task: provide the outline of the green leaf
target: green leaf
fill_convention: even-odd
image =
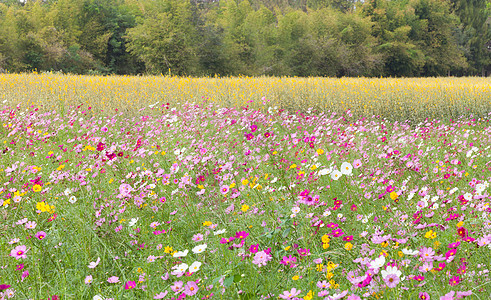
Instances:
[[[234,281],[234,277],[232,274],[231,276],[229,276],[226,278],[225,278],[224,282],[224,286],[227,288],[231,286]]]
[[[286,238],[290,232],[291,231],[291,227],[287,228],[286,230],[284,230],[282,234],[283,238]]]

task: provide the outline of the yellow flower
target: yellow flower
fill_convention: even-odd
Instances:
[[[204,227],[205,226],[209,226],[212,225],[212,222],[208,221],[206,221],[202,223]]]
[[[241,209],[244,213],[245,212],[249,209],[249,206],[245,204],[243,205],[242,205]]]
[[[326,279],[330,280],[334,275],[334,274],[328,271],[325,276],[326,278]]]
[[[401,251],[398,251],[399,258],[400,256],[402,258],[404,255],[405,254]]]
[[[285,251],[287,251],[292,247],[290,246],[286,246],[288,247],[284,248]]]
[[[292,277],[292,280],[296,281],[297,279],[298,281],[299,277],[300,276],[296,275]]]
[[[109,182],[110,184],[115,180],[111,178]]]
[[[296,164],[292,164],[290,167],[290,169],[295,168],[298,166]]]
[[[388,242],[386,241],[385,241],[381,243],[381,246],[385,248],[386,247],[388,246]]]
[[[396,200],[398,198],[398,194],[396,192],[392,192],[390,193],[390,197],[392,200]]]
[[[5,206],[11,203],[11,199],[8,199],[4,201],[3,202],[2,206]]]
[[[348,251],[352,250],[353,246],[350,242],[347,242],[344,247],[347,251]]]
[[[437,249],[440,247],[441,243],[439,241],[435,241],[434,244],[434,248]]]
[[[236,186],[236,183],[234,182],[228,187],[233,188]]]
[[[250,182],[246,179],[244,179],[243,181],[242,179],[242,184],[245,185],[246,185]]]
[[[330,241],[330,239],[328,235],[326,234],[321,237],[323,243],[329,243]]]
[[[331,246],[330,245],[329,243],[323,243],[323,249],[327,249]]]
[[[429,239],[433,239],[436,238],[437,234],[431,230],[430,229],[427,233],[426,231],[425,238]]]
[[[316,151],[318,155],[321,155],[325,152],[324,151],[323,149],[319,149]]]
[[[172,253],[173,251],[172,247],[166,246],[164,249],[164,253]]]
[[[41,191],[42,187],[39,185],[37,184],[33,186],[33,190],[34,192],[38,192]]]
[[[307,295],[302,298],[305,300],[311,300],[313,297],[313,293],[311,289],[307,294]]]
[[[322,272],[324,265],[322,264],[318,264],[316,265],[316,269],[318,272]]]
[[[57,169],[58,171],[62,170],[65,166],[63,163],[62,165],[60,165]]]
[[[310,167],[310,168],[312,171],[318,168],[317,167],[315,164]]]
[[[461,227],[465,224],[463,223],[465,222],[461,221],[456,224],[457,229],[459,227]]]

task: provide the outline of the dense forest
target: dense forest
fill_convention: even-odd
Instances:
[[[491,0],[219,0],[0,0],[0,72],[48,71],[83,74],[163,74],[201,76],[253,75],[302,76],[446,76],[488,75],[491,67]]]

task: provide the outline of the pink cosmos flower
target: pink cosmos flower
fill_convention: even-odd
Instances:
[[[181,281],[177,281],[173,283],[170,288],[171,288],[172,291],[176,293],[180,291],[181,290],[183,286],[183,282]]]
[[[168,293],[168,291],[164,291],[166,292],[162,292],[158,294],[157,294],[152,298],[154,299],[163,299]]]
[[[17,259],[23,258],[23,259],[27,258],[26,254],[24,254],[28,251],[26,246],[24,245],[20,245],[11,250],[10,256],[11,256]]]
[[[225,185],[223,185],[222,187],[221,185],[220,191],[222,195],[224,195],[228,193],[229,191],[229,186]]]
[[[386,283],[389,288],[395,288],[400,281],[399,277],[395,274],[390,274],[384,278],[384,282]]]
[[[44,231],[40,231],[36,233],[35,237],[39,239],[40,240],[44,239],[46,237],[46,233]]]
[[[253,263],[259,266],[257,267],[265,266],[269,260],[270,261],[272,258],[272,256],[271,256],[264,251],[259,251],[261,252],[257,252],[254,257],[252,263]]]
[[[37,223],[33,221],[30,221],[26,223],[25,228],[28,229],[34,229],[37,225]]]
[[[191,296],[195,295],[198,291],[199,289],[197,285],[194,281],[190,281],[188,282],[187,282],[184,288],[184,292],[187,296]]]
[[[107,281],[107,282],[112,283],[117,283],[119,282],[119,278],[115,276],[112,276],[108,278]]]
[[[282,295],[281,293],[278,298],[285,299],[289,300],[294,298],[300,294],[301,292],[301,290],[296,290],[296,288],[293,288],[289,291],[284,291]]]
[[[361,159],[355,159],[353,163],[353,168],[357,169],[357,168],[361,167],[362,164]]]

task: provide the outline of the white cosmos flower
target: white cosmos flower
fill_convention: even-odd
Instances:
[[[482,192],[486,189],[485,188],[484,184],[479,183],[479,185],[478,183],[475,187],[477,192],[481,193]]]
[[[68,188],[64,191],[64,195],[67,196],[69,196],[71,194],[71,190],[72,189]]]
[[[402,250],[402,251],[404,254],[413,256],[419,254],[419,251],[415,250],[412,250],[405,248],[403,249]]]
[[[204,245],[199,245],[195,247],[192,249],[193,253],[195,253],[196,254],[201,253],[205,251],[207,247],[207,244],[202,244]]]
[[[216,231],[215,230],[214,235],[217,235],[222,234],[226,232],[226,229],[222,229],[220,230]]]
[[[74,204],[77,200],[77,198],[76,197],[72,195],[68,200],[70,203]]]
[[[189,272],[195,273],[196,272],[201,268],[199,267],[203,264],[200,262],[196,261],[192,263],[189,267]]]
[[[103,298],[99,295],[95,295],[93,298],[93,300],[104,300],[104,298]]]
[[[173,257],[183,257],[187,256],[187,255],[189,251],[190,250],[186,250],[182,251],[179,251],[174,254],[173,253]]]
[[[326,168],[321,170],[317,173],[321,176],[326,175],[330,173],[330,170]]]
[[[340,171],[336,170],[334,170],[331,174],[331,178],[334,180],[338,180],[342,175],[342,173]]]
[[[182,264],[172,267],[173,270],[175,270],[180,273],[184,273],[188,268],[188,265],[186,263],[182,263]]]
[[[298,207],[294,207],[291,209],[292,213],[297,214],[299,211],[300,213],[300,208]]]
[[[381,267],[385,264],[385,256],[382,255],[380,256],[374,260],[370,262],[370,266],[373,268],[377,269]]]
[[[135,225],[139,219],[138,217],[136,218],[132,218],[129,223],[128,225],[131,227]]]
[[[410,200],[414,197],[415,193],[410,193],[408,196],[407,200]]]
[[[341,165],[341,173],[345,175],[351,175],[352,173],[352,169],[353,169],[352,165],[348,162],[343,162]]]
[[[470,200],[472,199],[472,194],[468,193],[465,193],[464,196],[465,199],[469,201]]]
[[[450,195],[456,192],[458,189],[459,188],[455,187],[449,191],[449,193]]]
[[[402,272],[396,267],[389,266],[384,270],[381,271],[381,274],[384,279],[389,275],[394,274],[398,277],[400,277],[402,274]]]
[[[326,217],[330,215],[331,215],[331,211],[327,210],[325,210],[323,214],[324,217]]]

